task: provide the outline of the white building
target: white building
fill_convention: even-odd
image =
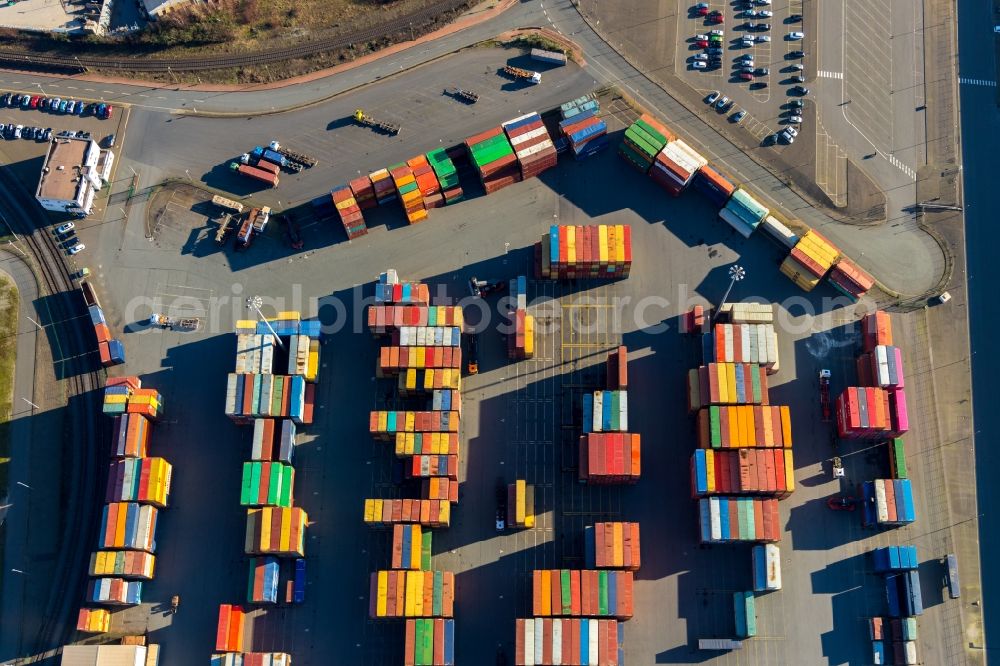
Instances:
[[[36,198],[44,209],[83,216],[91,213],[96,194],[110,178],[114,155],[109,151],[102,151],[94,140],[72,137],[57,137],[50,143],[36,193]]]

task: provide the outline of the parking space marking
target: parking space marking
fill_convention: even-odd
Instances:
[[[843,79],[843,72],[834,72],[819,70],[817,73],[817,77],[824,78],[838,79],[841,80]]]
[[[962,84],[982,86],[993,87],[997,87],[997,82],[994,80],[983,79],[963,77],[959,76],[959,82]]]
[[[869,141],[877,151],[887,154],[891,151],[892,127],[892,60],[885,45],[883,21],[879,18],[890,15],[890,0],[844,0],[843,56],[843,93],[846,104],[842,107],[845,119]]]
[[[838,208],[847,205],[846,177],[847,159],[846,152],[836,144],[817,119],[816,141],[815,182]]]

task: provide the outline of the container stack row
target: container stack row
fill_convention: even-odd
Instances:
[[[523,479],[519,479],[507,486],[507,519],[506,523],[509,528],[533,528],[535,524],[535,490],[533,485],[528,483]]]
[[[709,406],[700,410],[697,415],[698,447],[704,449],[753,448],[767,448],[776,447],[791,448],[792,442],[790,411],[787,406]]]
[[[769,405],[769,393],[766,369],[757,364],[745,363],[724,363],[709,363],[698,368],[689,370],[687,386],[688,404],[688,412],[695,412],[704,406],[715,405]]]
[[[762,593],[780,590],[782,586],[780,549],[776,544],[768,543],[754,545],[751,551],[754,586],[754,592]]]
[[[552,225],[550,229],[534,247],[536,274],[542,279],[561,279],[592,278],[615,279],[628,277],[632,261],[632,247],[631,228],[627,225],[600,225],[586,226]]]
[[[583,433],[628,432],[628,390],[600,390],[583,396]]]
[[[745,448],[734,450],[699,449],[695,450],[691,460],[692,497],[714,495],[766,495],[784,499],[795,490],[792,450],[776,448]]]
[[[472,164],[487,194],[491,194],[505,187],[521,180],[521,173],[513,147],[502,127],[495,127],[470,137],[464,142]]]
[[[699,510],[700,536],[702,543],[751,542],[778,542],[781,537],[781,530],[777,499],[740,496],[715,496],[698,499]]]
[[[616,620],[542,618],[516,619],[515,664],[519,666],[586,666],[597,664],[604,666],[619,666],[624,663],[623,656],[624,625]]]
[[[623,159],[666,189],[670,194],[677,196],[690,184],[720,209],[719,218],[744,238],[748,238],[761,226],[773,240],[791,252],[781,266],[781,271],[805,291],[811,291],[827,274],[831,286],[856,302],[874,286],[874,279],[854,261],[842,256],[838,249],[812,229],[800,237],[745,188],[734,182],[712,166],[690,146],[679,139],[662,123],[646,113],[626,129],[619,153]]]
[[[444,148],[439,148],[427,153],[426,157],[437,179],[445,204],[456,203],[464,199],[464,193],[459,181],[456,168],[452,159]]]
[[[587,567],[591,569],[622,569],[636,572],[641,566],[639,522],[601,522],[591,526],[586,526],[584,532],[585,558]]]
[[[631,619],[633,612],[633,595],[634,573],[627,570],[534,570],[532,574],[532,603],[533,615],[537,617],[614,617],[620,620]]]
[[[240,501],[241,506],[263,507],[270,506],[288,508],[292,507],[295,471],[291,464],[272,461],[251,460],[244,462]]]
[[[910,479],[877,479],[864,482],[862,487],[864,504],[863,519],[866,526],[890,527],[904,525],[914,522],[915,518],[915,508],[912,487]]]
[[[537,176],[546,170],[556,166],[558,162],[558,153],[540,116],[536,111],[506,122],[501,125],[514,151],[519,166],[521,180]]]
[[[600,109],[600,105],[595,95],[591,93],[580,97],[562,104],[559,110],[561,120],[568,120],[589,112],[597,113]]]
[[[808,292],[815,288],[826,275],[841,256],[840,250],[818,232],[814,230],[809,230],[801,237],[780,266],[780,271],[802,289]]]
[[[91,552],[86,604],[128,606],[142,603],[143,582],[153,579],[155,567],[156,532],[160,510],[168,507],[173,467],[163,458],[147,456],[152,425],[162,415],[162,398],[156,389],[143,388],[139,376],[109,377],[105,385],[103,411],[114,418],[111,461],[95,551]],[[77,631],[91,633],[108,632],[110,617],[98,609],[84,607],[78,614]]]
[[[411,225],[427,219],[427,211],[423,204],[423,198],[412,169],[405,163],[389,166],[389,172],[397,192],[398,197],[408,222]]]
[[[404,403],[393,410],[380,409],[369,412],[369,432],[374,440],[390,442],[397,458],[401,459],[402,480],[418,490],[420,499],[365,499],[363,517],[367,526],[391,526],[391,567],[370,573],[369,617],[376,620],[407,619],[401,636],[405,664],[453,665],[456,638],[454,620],[455,576],[451,571],[432,570],[432,528],[450,526],[452,506],[458,502],[460,458],[461,392],[461,349],[464,318],[459,306],[431,306],[429,285],[402,281],[394,269],[381,273],[375,285],[375,303],[368,308],[367,320],[371,333],[382,342],[374,376],[391,379]],[[506,138],[501,129],[490,146],[479,146],[474,153],[485,161]],[[485,180],[505,178],[502,167],[487,167]],[[510,153],[515,172],[518,166]]]
[[[600,110],[599,103],[596,99],[591,99],[581,105],[570,108],[580,110],[566,118],[565,114],[559,125],[559,132],[576,160],[582,160],[594,155],[608,146],[607,125],[598,115]]]
[[[909,666],[918,664],[917,651],[917,642],[918,632],[916,618],[912,617],[875,617],[869,619],[869,636],[872,643],[872,664],[896,664]]]
[[[535,318],[527,312],[527,297],[526,293],[527,281],[526,276],[519,276],[510,280],[509,285],[509,296],[511,303],[511,323],[512,329],[507,336],[507,348],[508,358],[515,359],[531,359],[534,355],[534,330]]]
[[[446,204],[440,184],[427,155],[418,155],[406,161],[407,165],[412,171],[424,209],[429,210],[433,208],[442,207]]]
[[[270,653],[227,653],[213,654],[210,662],[210,666],[291,666],[291,657],[286,653],[268,652]]]
[[[352,240],[367,234],[367,228],[358,202],[350,187],[342,186],[330,191],[333,205],[348,238]]]
[[[765,368],[768,374],[779,372],[780,364],[776,332],[773,323],[716,323],[710,334],[703,336],[703,354],[705,363],[715,362],[722,363],[746,363],[757,364]]]
[[[582,395],[582,432],[578,441],[578,478],[582,483],[599,484],[636,483],[641,475],[641,437],[639,433],[629,432],[627,348],[621,346],[610,351],[607,356],[605,376],[609,389]]]

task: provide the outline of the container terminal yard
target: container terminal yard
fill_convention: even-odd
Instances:
[[[219,131],[229,120],[186,118],[185,143],[169,144],[165,115],[133,108],[118,170],[174,177],[106,222],[76,222],[90,254],[76,283],[94,365],[107,367],[95,394],[96,508],[61,613],[69,618],[61,658],[52,645],[0,657],[98,665],[100,645],[124,644],[132,663],[163,664],[763,664],[984,664],[973,450],[947,446],[965,416],[936,369],[954,353],[939,346],[943,304],[906,312],[876,285],[877,267],[842,251],[829,234],[770,208],[769,193],[729,175],[670,121],[595,83],[574,63],[519,70],[512,83],[492,71],[463,78],[455,72],[498,57],[489,47],[450,57],[298,113],[294,118],[323,128],[280,131],[284,120],[252,119],[230,134]],[[386,100],[409,78],[443,80],[475,96],[422,97],[428,113]],[[17,646],[32,645],[44,610],[44,583],[28,578]]]

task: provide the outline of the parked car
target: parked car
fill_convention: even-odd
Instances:
[[[755,18],[758,16],[758,12],[756,10],[752,9],[746,9],[743,11],[743,15],[747,18]]]
[[[700,16],[707,16],[709,13],[709,9],[706,5],[706,7],[701,7],[696,9],[695,12]]]
[[[732,102],[727,96],[724,96],[716,102],[716,109],[719,111],[723,111],[727,109]]]
[[[706,52],[711,55],[721,55],[725,52],[722,48],[716,47],[711,47],[707,49],[706,48]]]
[[[20,105],[22,109],[27,109],[30,107],[31,97],[28,95],[23,95],[21,99]]]
[[[724,22],[724,17],[720,12],[715,12],[708,15],[707,18],[710,23],[720,24]]]
[[[13,138],[17,139],[21,138],[24,127],[23,125],[16,125],[13,132]]]
[[[801,50],[795,50],[787,53],[786,58],[793,59],[800,59],[805,57],[805,52]]]
[[[740,47],[748,48],[754,46],[754,39],[751,37],[744,37],[741,41]]]
[[[0,99],[0,105],[5,106],[9,106],[12,95],[11,93],[5,93]]]
[[[749,90],[756,90],[763,89],[768,87],[768,83],[765,81],[755,81],[749,85]]]
[[[737,124],[741,122],[745,118],[747,114],[747,110],[741,110],[733,114],[731,118],[732,122]]]
[[[801,124],[803,122],[803,118],[802,117],[797,115],[794,115],[789,117],[789,122],[797,124]]]
[[[771,0],[754,0],[755,4],[759,5],[766,6],[771,4]]]
[[[738,60],[745,61],[752,61],[754,57],[752,54],[743,54],[739,56]]]
[[[803,18],[801,14],[791,14],[788,18],[789,23],[790,22],[800,22]]]
[[[766,32],[771,30],[771,24],[769,23],[761,23],[757,24],[756,30],[762,32]]]
[[[32,109],[37,109],[39,103],[41,98],[40,97],[40,96],[35,95],[37,96],[32,96],[29,103],[29,107]]]
[[[771,11],[767,10],[760,10],[757,12],[757,16],[763,18],[771,18],[773,15]]]
[[[59,113],[63,113],[63,115],[66,111],[66,108],[69,102],[69,100],[61,100],[59,104],[58,111]]]
[[[111,148],[115,146],[116,142],[116,134],[112,133],[105,138],[104,143],[106,148]]]
[[[793,86],[790,90],[792,93],[800,96],[804,96],[810,93],[809,89],[800,85],[796,85],[798,86]]]
[[[707,61],[709,58],[709,56],[705,54],[695,54],[692,58],[693,60],[698,61]]]
[[[798,31],[793,31],[788,34],[788,38],[791,40],[800,40],[804,39],[804,32]]]
[[[704,34],[696,34],[693,38],[693,40],[698,41],[707,41],[708,39],[708,35]]]
[[[97,105],[94,111],[95,116],[99,117],[103,117],[107,104],[101,103]]]
[[[748,81],[752,81],[753,79],[753,74],[745,71],[743,71],[738,75],[741,80]]]
[[[42,139],[45,141],[50,141],[52,137],[52,128],[46,128],[43,133]]]
[[[791,127],[786,127],[784,131],[793,137],[798,135],[798,129],[790,126]]]
[[[696,60],[691,63],[692,68],[697,69],[706,69],[708,64],[704,61]]]
[[[765,76],[769,74],[769,69],[764,67],[760,67],[760,68],[755,69],[754,74],[758,76]]]
[[[111,119],[113,115],[114,107],[110,104],[106,105],[104,113],[102,115],[102,119]]]
[[[700,48],[708,48],[710,43],[706,40],[697,40],[699,41],[695,42],[696,46]]]
[[[803,101],[799,99],[794,99],[789,102],[789,105],[793,108],[802,108],[804,105]]]
[[[805,78],[804,75],[800,74],[795,76],[791,78],[794,82],[801,83],[805,82]]]
[[[711,105],[715,103],[719,99],[720,95],[721,95],[719,91],[713,91],[705,98],[705,102]]]
[[[803,71],[804,69],[804,64],[800,63],[796,63],[792,65],[791,64],[790,69],[794,71]]]
[[[696,10],[701,9],[707,9],[709,8],[709,4],[704,2],[699,2],[692,7]]]
[[[75,255],[83,251],[86,247],[84,243],[77,243],[68,249],[68,253],[71,255]]]
[[[756,36],[756,42],[761,43],[769,42],[771,41],[771,37],[767,35],[760,35]]]
[[[61,225],[56,228],[56,233],[60,235],[66,234],[75,229],[75,222],[70,221]]]
[[[85,104],[83,101],[79,101],[77,105],[76,114],[78,116],[83,116],[86,110],[89,105]]]
[[[41,98],[39,105],[39,110],[48,110],[52,99],[46,98]]]
[[[58,107],[61,101],[60,97],[55,97],[50,99],[49,104],[49,110],[54,113],[58,111]]]
[[[710,40],[712,36],[722,37],[725,35],[724,30],[718,29],[714,29],[709,32],[710,37],[709,38]]]

